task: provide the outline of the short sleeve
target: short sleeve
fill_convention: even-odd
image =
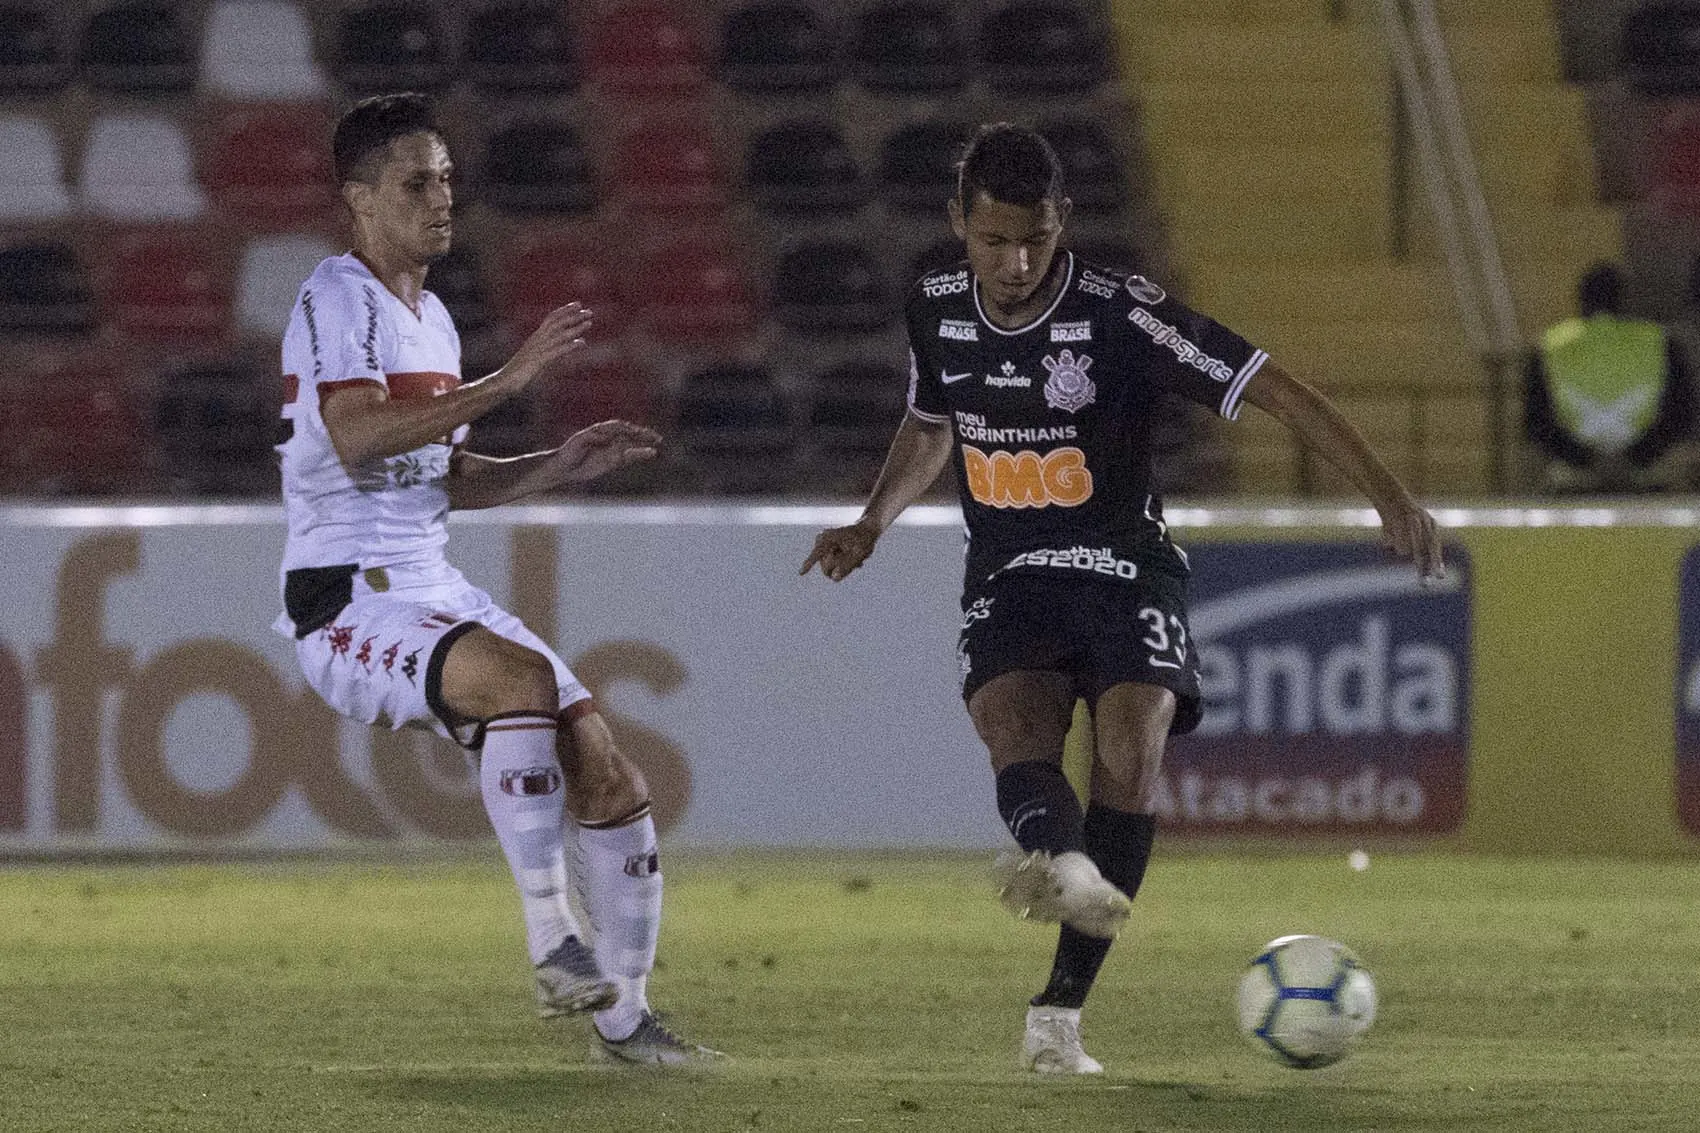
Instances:
[[[295,377],[304,396],[310,396],[314,405],[322,404],[323,398],[334,390],[367,382],[387,387],[384,358],[386,346],[378,296],[371,285],[348,281],[310,279],[300,292],[285,333],[283,355],[285,372]]]
[[[949,415],[939,368],[927,354],[927,338],[917,332],[918,316],[912,301],[907,314],[908,334],[910,345],[909,359],[910,369],[907,401],[909,411],[922,420],[934,424],[947,423]]]
[[[1167,391],[1211,409],[1227,420],[1236,420],[1245,388],[1268,358],[1267,353],[1207,316],[1193,310],[1136,276],[1127,288],[1134,298],[1127,317],[1132,335],[1153,359],[1153,369]]]

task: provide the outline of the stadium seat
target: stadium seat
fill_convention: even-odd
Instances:
[[[851,58],[854,77],[863,85],[872,89],[907,92],[957,91],[965,84],[971,65],[959,31],[953,6],[939,0],[897,0],[879,3],[862,12],[856,23]]]
[[[314,56],[313,41],[307,18],[297,5],[289,0],[220,0],[211,8],[201,42],[200,85],[204,93],[234,101],[309,101],[326,95],[326,79]]]
[[[1075,93],[1090,90],[1110,76],[1106,34],[1094,28],[1084,11],[1078,5],[1047,0],[1018,0],[992,12],[981,26],[980,47],[982,72],[992,89],[1011,94]]]
[[[195,55],[188,31],[180,19],[182,4],[145,2],[121,3],[94,13],[85,27],[78,62],[81,77],[97,90],[142,94],[171,94],[188,92],[195,82]]]
[[[1651,144],[1652,181],[1649,196],[1658,205],[1669,212],[1690,216],[1700,216],[1700,106],[1682,103],[1671,106],[1657,122]]]
[[[929,212],[943,209],[955,190],[956,176],[955,163],[972,130],[966,122],[927,120],[899,128],[886,137],[880,146],[879,177],[881,196],[893,207],[904,210]]]
[[[825,449],[831,462],[872,456],[882,460],[891,438],[904,413],[908,376],[889,362],[857,358],[831,367],[810,379],[809,440]]]
[[[276,369],[241,357],[197,362],[166,372],[152,408],[152,429],[163,459],[163,475],[169,490],[200,495],[255,495],[275,491],[277,476],[272,448],[280,434]]]
[[[1626,76],[1633,90],[1655,97],[1700,92],[1700,9],[1689,3],[1663,2],[1648,4],[1629,14],[1622,23],[1622,54],[1626,67]]]
[[[549,383],[545,398],[547,409],[547,427],[559,435],[543,439],[553,445],[572,432],[600,421],[618,418],[645,424],[655,424],[655,378],[618,347],[587,351],[588,358],[571,361],[558,378]]]
[[[1063,166],[1066,191],[1075,208],[1090,213],[1119,213],[1127,203],[1128,187],[1121,160],[1110,138],[1096,122],[1082,117],[1041,121],[1037,127],[1055,149]]]
[[[930,243],[908,258],[905,277],[900,281],[906,289],[921,277],[932,272],[955,266],[965,260],[966,254],[963,240],[951,235]]]
[[[783,253],[775,270],[771,307],[777,319],[788,329],[810,333],[838,333],[872,331],[888,325],[898,313],[877,258],[862,244],[844,240],[800,243]]]
[[[723,20],[718,74],[730,88],[748,93],[799,93],[823,91],[836,81],[832,40],[813,10],[806,4],[789,0],[764,0],[730,12]]]
[[[476,12],[470,15],[462,58],[461,76],[484,90],[507,94],[543,94],[569,92],[578,86],[579,77],[572,33],[561,5],[533,0],[516,0]]]
[[[339,200],[334,189],[329,144],[331,125],[325,108],[318,104],[265,103],[234,107],[212,122],[201,157],[201,181],[215,203],[243,225],[263,232],[274,232],[304,225],[312,226],[335,217]]]
[[[481,334],[491,326],[493,318],[478,259],[465,243],[458,243],[447,255],[431,263],[426,280],[426,288],[438,297],[453,319],[459,336],[464,341]]]
[[[706,83],[707,73],[700,38],[694,25],[680,15],[680,6],[639,2],[616,7],[597,16],[586,28],[586,71],[591,81],[608,92],[631,94],[681,94],[699,90]]]
[[[783,485],[788,475],[788,462],[798,439],[791,408],[765,368],[728,363],[693,373],[684,378],[679,395],[675,426],[679,446],[703,474],[703,486],[715,492],[734,494],[771,491]]]
[[[1139,272],[1145,260],[1133,243],[1120,239],[1081,239],[1069,241],[1069,245],[1081,259],[1098,266],[1129,273]]]
[[[196,180],[189,143],[174,118],[154,114],[122,113],[99,116],[91,127],[85,149],[79,193],[83,209],[96,216],[119,221],[195,220],[204,214],[208,204]]]
[[[337,249],[321,237],[302,233],[269,235],[252,240],[244,250],[236,288],[235,326],[239,333],[269,340],[281,340],[301,285],[322,260],[337,253]]]
[[[772,211],[790,213],[854,210],[869,200],[869,189],[859,174],[857,164],[839,128],[827,121],[790,121],[775,126],[753,137],[746,150],[746,175],[749,188],[758,204]]]
[[[0,384],[0,489],[32,495],[93,494],[134,494],[148,490],[151,435],[132,388],[107,354],[79,352],[68,357],[37,354],[8,362],[9,377],[23,379]]]
[[[71,245],[44,239],[0,248],[0,333],[34,336],[62,336],[87,334],[95,328],[95,303],[86,268]]]
[[[576,131],[565,123],[532,119],[507,126],[489,138],[480,188],[482,199],[499,210],[524,213],[558,213],[581,214],[595,210],[599,199],[588,155]]]
[[[550,311],[571,301],[578,301],[594,313],[590,341],[605,344],[618,339],[627,329],[630,319],[627,290],[628,266],[609,249],[617,246],[600,232],[552,227],[519,235],[502,251],[498,281],[499,306],[509,335],[516,343],[533,332]]]
[[[346,8],[340,15],[332,72],[340,83],[358,93],[381,93],[404,90],[431,91],[443,85],[451,75],[444,39],[430,5],[404,0]]]
[[[644,120],[618,137],[615,144],[611,182],[612,192],[628,205],[645,212],[675,215],[717,212],[727,204],[730,196],[709,123],[692,115],[669,114]]]
[[[690,342],[731,337],[749,332],[754,325],[756,310],[750,287],[744,273],[741,250],[728,232],[713,230],[664,238],[643,251],[633,276],[633,285],[646,329],[655,338],[668,341]]]
[[[127,230],[103,241],[94,273],[106,321],[133,340],[180,345],[217,341],[226,335],[230,325],[236,242],[229,232],[203,226],[171,225]]]
[[[0,224],[33,223],[60,219],[71,211],[71,196],[64,178],[62,157],[55,132],[47,121],[35,117],[0,116],[0,153],[7,155],[0,165]]]
[[[8,5],[0,9],[0,95],[42,95],[61,89],[69,79],[71,69],[63,48],[59,28],[51,17],[34,8],[21,5]]]

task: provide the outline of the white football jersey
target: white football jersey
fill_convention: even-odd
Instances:
[[[469,426],[461,426],[450,436],[402,454],[375,459],[351,471],[345,468],[334,450],[320,412],[323,397],[336,389],[363,383],[380,385],[392,399],[430,397],[456,388],[460,382],[460,344],[451,317],[434,294],[422,291],[417,315],[383,285],[353,253],[324,259],[301,287],[283,339],[284,418],[292,424],[289,437],[279,448],[288,532],[282,570],[351,566],[362,572],[383,566],[387,585],[424,586],[453,583],[461,577],[444,559],[448,499],[445,482],[454,447],[464,441]],[[287,614],[279,620],[279,631],[294,633]]]

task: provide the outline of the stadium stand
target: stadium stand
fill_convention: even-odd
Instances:
[[[226,338],[231,328],[236,243],[228,231],[205,225],[156,225],[120,231],[101,241],[94,273],[103,322],[133,341],[179,346],[216,345]]]
[[[837,81],[836,57],[833,43],[821,19],[807,4],[776,0],[769,0],[730,11],[722,21],[718,77],[733,89],[748,93],[804,93],[825,91]]]
[[[172,490],[202,494],[255,493],[276,491],[277,477],[270,450],[278,434],[278,380],[272,360],[249,353],[212,361],[192,362],[166,371],[153,407],[151,426],[162,463],[161,475]]]
[[[460,73],[468,82],[485,91],[505,95],[557,95],[575,90],[581,78],[573,48],[573,34],[561,5],[522,0],[474,12],[469,18]]]
[[[254,237],[244,248],[238,275],[234,313],[235,329],[239,334],[263,341],[275,341],[281,337],[280,327],[286,324],[301,284],[324,258],[336,254],[339,249],[320,236],[307,233],[284,233]]]
[[[153,113],[114,113],[100,116],[92,123],[85,148],[79,187],[79,205],[91,216],[127,222],[196,220],[207,212],[207,200],[197,181],[189,142],[178,123],[169,116]]]
[[[597,12],[586,22],[584,56],[588,79],[603,91],[616,96],[682,96],[700,93],[709,78],[703,32],[689,6],[658,3],[632,3]]]
[[[184,24],[179,3],[122,3],[93,13],[85,27],[78,56],[79,77],[98,90],[141,95],[182,94],[192,87],[196,71],[196,54],[191,30]]]
[[[1108,38],[1083,6],[1049,0],[1017,0],[991,12],[980,27],[980,66],[986,82],[996,90],[1015,95],[1082,93],[1090,90],[1110,76]]]
[[[785,251],[773,274],[772,310],[780,323],[790,330],[814,334],[872,332],[890,324],[900,313],[876,257],[861,242],[841,241],[804,242]]]
[[[200,180],[215,204],[233,221],[257,232],[274,232],[304,225],[325,225],[337,216],[338,200],[334,189],[328,143],[331,125],[327,108],[319,104],[255,103],[231,105],[215,112],[205,131],[200,156]]]
[[[874,5],[858,16],[851,56],[851,73],[862,85],[878,90],[912,93],[957,91],[965,85],[970,71],[970,59],[966,51],[958,13],[954,5],[936,0],[896,0]]]
[[[64,177],[64,164],[57,135],[49,122],[33,116],[7,115],[0,118],[0,152],[6,153],[6,161],[0,164],[0,224],[8,225],[58,220],[70,214],[73,204],[71,191]]]
[[[578,132],[568,122],[528,119],[504,127],[488,137],[479,192],[483,200],[496,209],[510,212],[576,215],[593,212],[600,198],[591,161]]]
[[[79,337],[89,334],[96,325],[94,296],[87,268],[74,246],[61,240],[37,239],[0,248],[0,333],[21,338],[47,337]]]
[[[350,7],[341,14],[333,72],[338,81],[352,93],[361,94],[400,90],[434,91],[447,82],[453,69],[448,49],[432,7],[424,3],[390,2]]]
[[[756,204],[778,213],[851,212],[867,202],[871,194],[844,135],[833,121],[818,120],[786,121],[757,134],[748,144],[745,163],[747,187]]]
[[[63,36],[57,21],[48,14],[29,6],[8,5],[0,9],[0,96],[40,96],[59,90],[70,80],[71,64],[63,45]]]
[[[302,11],[287,0],[220,0],[210,11],[201,44],[199,90],[206,95],[238,102],[306,102],[325,96],[328,82],[314,55],[311,28]]]

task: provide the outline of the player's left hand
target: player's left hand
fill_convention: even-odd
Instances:
[[[1445,578],[1445,568],[1438,528],[1432,515],[1407,495],[1392,504],[1378,507],[1383,525],[1383,545],[1398,557],[1413,559],[1421,579],[1425,581]]]
[[[589,426],[573,434],[552,454],[550,461],[558,484],[578,484],[588,482],[633,464],[655,458],[661,437],[655,430],[623,420],[607,420]]]

